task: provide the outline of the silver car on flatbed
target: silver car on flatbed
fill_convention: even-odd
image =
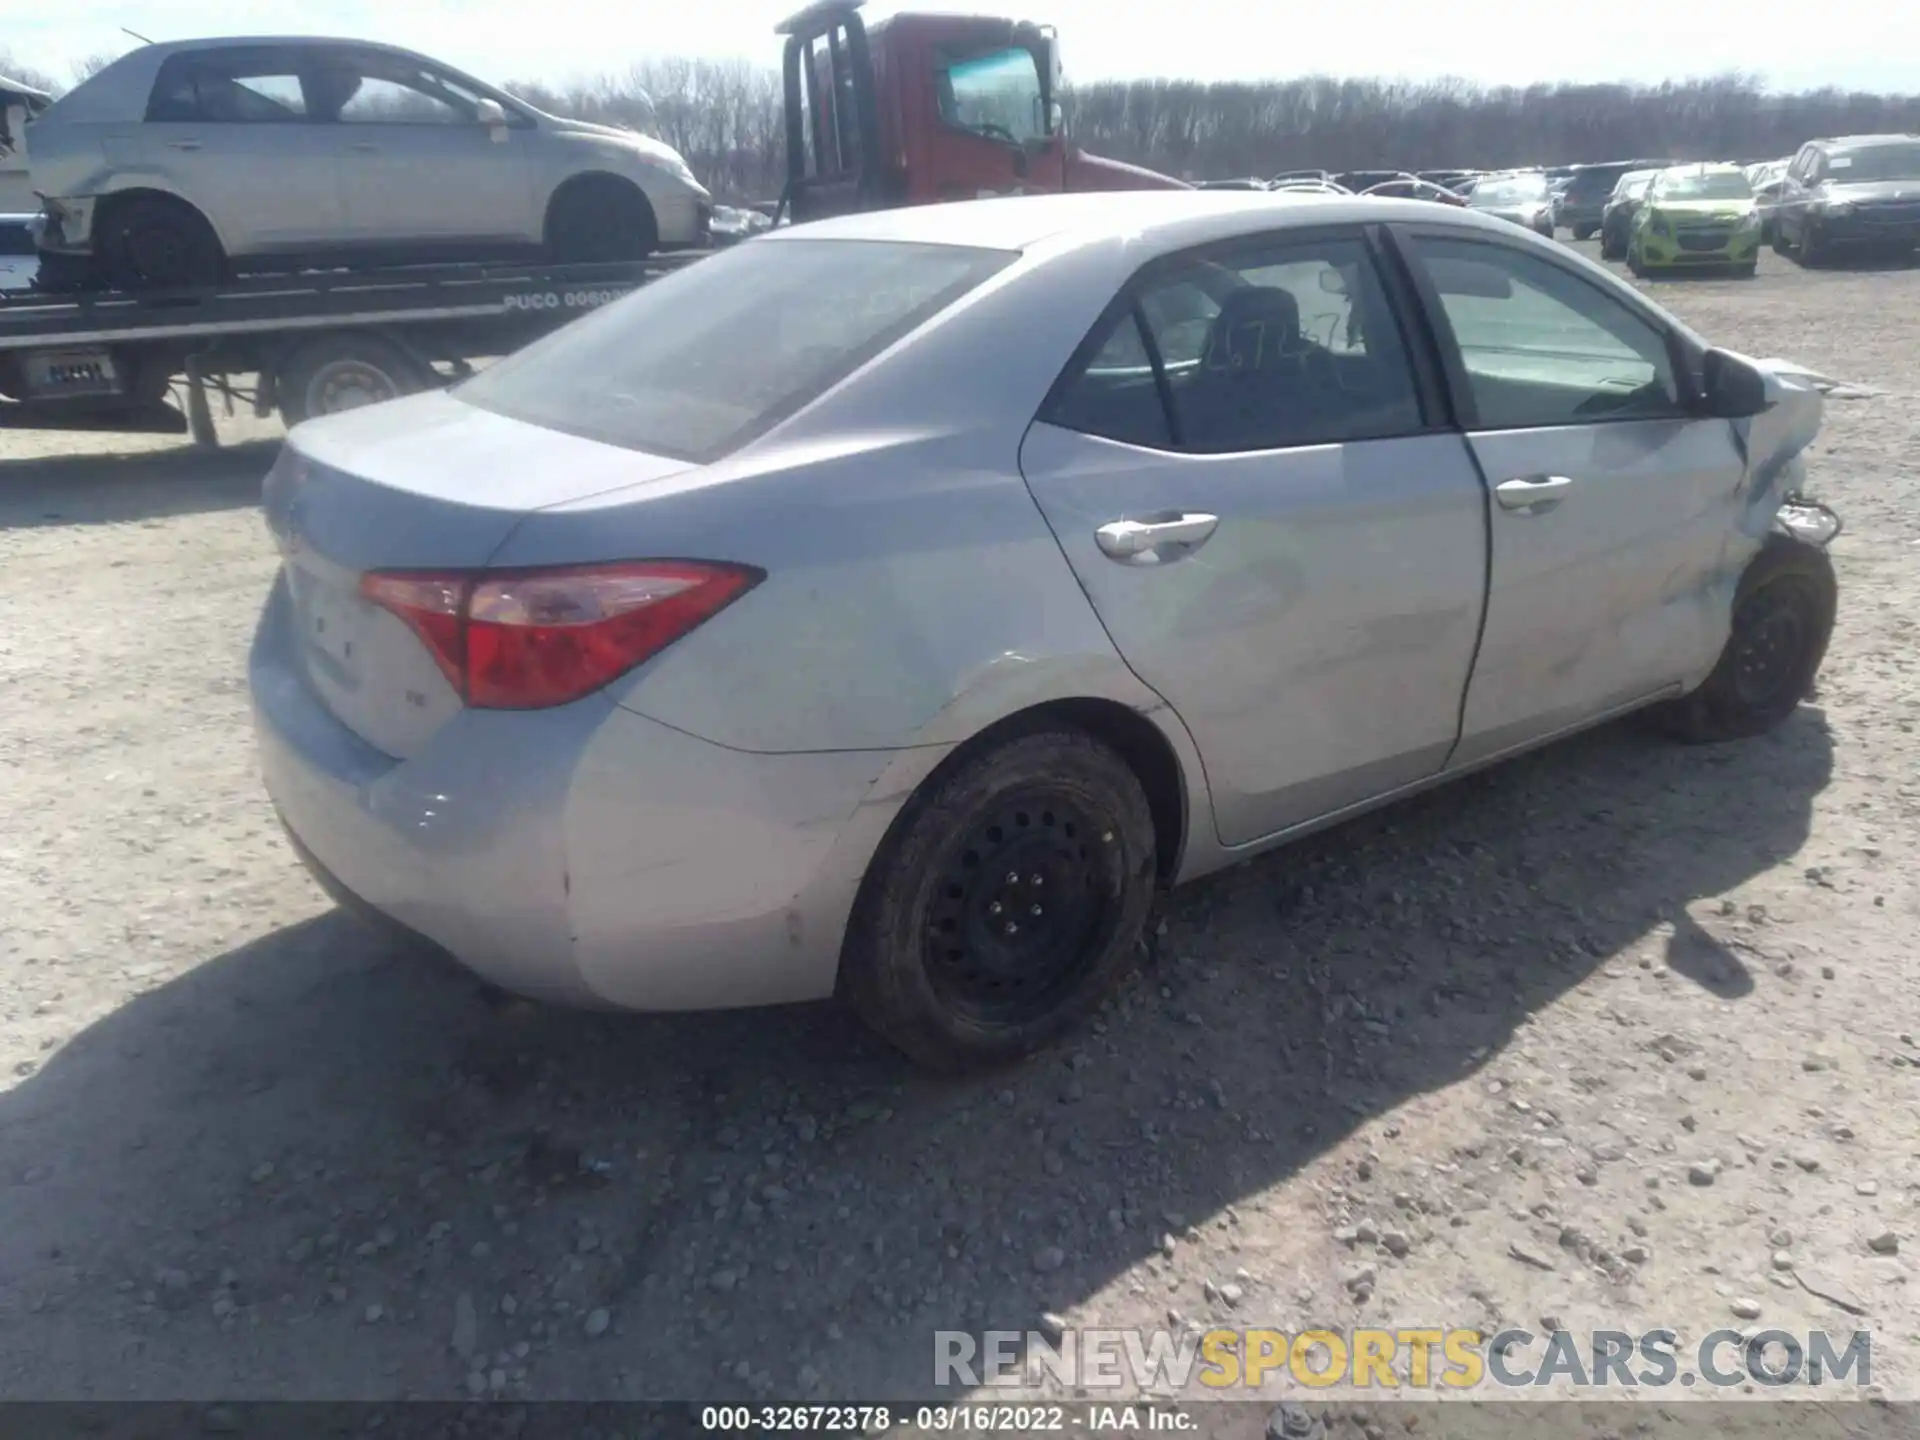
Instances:
[[[1834,572],[1822,546],[1782,520],[1823,401],[1803,372],[1722,352],[1600,266],[1508,223],[1416,201],[1221,192],[1143,192],[972,201],[831,220],[774,232],[677,272],[456,386],[296,427],[265,485],[265,511],[283,561],[251,650],[251,685],[267,789],[308,864],[332,891],[510,988],[566,1002],[666,1010],[842,997],[919,1061],[955,1068],[1018,1056],[1086,1014],[1128,966],[1157,889],[1630,710],[1694,741],[1754,735],[1786,720],[1810,688],[1835,616]]]
[[[32,187],[45,199],[38,245],[59,264],[84,256],[107,283],[129,289],[218,283],[228,271],[329,263],[511,258],[536,253],[560,262],[620,261],[704,242],[712,200],[673,148],[636,132],[562,119],[417,53],[371,42],[307,38],[226,38],[146,45],[110,64],[55,102],[34,124],[30,154]]]

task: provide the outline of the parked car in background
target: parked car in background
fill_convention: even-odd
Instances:
[[[1350,195],[1355,193],[1330,180],[1295,179],[1272,182],[1269,187],[1271,193]]]
[[[1551,194],[1546,177],[1538,172],[1492,177],[1482,180],[1466,200],[1469,208],[1532,230],[1548,239],[1553,235]]]
[[[1480,172],[1467,169],[1430,169],[1414,171],[1415,178],[1459,193],[1463,185],[1475,178]]]
[[[1260,195],[1136,191],[961,202],[825,220],[770,233],[656,280],[456,386],[296,426],[264,483],[263,512],[280,559],[247,662],[264,785],[309,869],[329,891],[506,987],[567,1003],[671,1011],[841,997],[909,1056],[947,1070],[1003,1063],[1043,1045],[1093,1011],[1131,965],[1158,890],[1582,728],[1640,709],[1685,740],[1729,740],[1773,730],[1799,707],[1834,623],[1833,567],[1820,545],[1769,531],[1823,412],[1812,384],[1714,347],[1618,278],[1564,249],[1464,210],[1373,198],[1278,206]]]
[[[1379,183],[1361,192],[1361,194],[1385,198],[1414,199],[1455,206],[1467,205],[1465,197],[1443,186],[1411,176]]]
[[[1920,136],[1888,134],[1840,137],[1810,141],[1793,158],[1772,209],[1774,248],[1810,267],[1847,254],[1895,256],[1920,249]]]
[[[1606,204],[1621,176],[1635,170],[1660,170],[1671,162],[1664,160],[1635,160],[1576,166],[1559,201],[1556,223],[1570,229],[1575,240],[1583,241],[1592,237],[1600,228]]]
[[[1603,210],[1600,234],[1600,254],[1604,260],[1623,260],[1626,255],[1634,217],[1647,189],[1657,172],[1653,170],[1628,171],[1617,183]]]
[[[1333,173],[1330,178],[1347,189],[1357,194],[1372,186],[1388,182],[1412,178],[1407,172],[1389,169],[1373,169],[1369,170],[1354,170]]]
[[[1267,181],[1253,177],[1240,177],[1196,182],[1194,188],[1205,190],[1250,191],[1264,191],[1270,187]]]
[[[1761,244],[1772,244],[1774,229],[1780,218],[1780,204],[1788,191],[1788,160],[1775,159],[1764,164],[1747,166],[1747,184],[1753,187],[1753,210],[1761,219]]]
[[[1632,225],[1625,262],[1636,276],[1668,270],[1724,267],[1750,278],[1756,273],[1760,226],[1750,186],[1741,168],[1733,164],[1700,164],[1662,169],[1651,180]]]
[[[51,104],[51,96],[44,91],[0,74],[0,217],[32,213],[38,209],[39,201],[33,194],[29,178],[27,126]]]
[[[1268,178],[1271,186],[1294,181],[1328,181],[1332,178],[1330,172],[1316,168],[1303,168],[1282,171]]]
[[[502,91],[412,51],[369,42],[305,38],[191,40],[144,46],[110,64],[53,103],[34,124],[30,159],[33,186],[47,198],[38,243],[51,256],[85,258],[110,285],[144,289],[216,283],[232,270],[284,268],[319,262],[371,263],[541,255],[559,262],[619,261],[706,242],[713,200],[674,149],[637,132],[553,117]]]

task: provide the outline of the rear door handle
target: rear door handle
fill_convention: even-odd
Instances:
[[[1133,561],[1145,557],[1160,558],[1157,552],[1166,547],[1179,546],[1191,549],[1205,542],[1213,533],[1219,523],[1217,515],[1183,512],[1147,520],[1123,520],[1111,522],[1096,529],[1096,541],[1103,553],[1116,560]]]
[[[1574,481],[1569,477],[1557,475],[1542,475],[1509,479],[1495,487],[1495,497],[1502,508],[1517,511],[1528,511],[1540,506],[1553,504],[1565,499],[1574,486]]]

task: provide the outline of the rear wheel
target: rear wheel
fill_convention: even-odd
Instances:
[[[551,201],[546,227],[547,246],[551,259],[557,263],[611,263],[642,259],[659,247],[657,222],[646,196],[632,183],[610,176],[595,176],[569,182]]]
[[[1574,240],[1583,242],[1591,238],[1595,232],[1594,227],[1590,226],[1572,226]]]
[[[218,284],[224,276],[225,258],[218,239],[207,220],[185,202],[163,195],[140,195],[106,202],[96,223],[94,248],[101,276],[109,286],[123,290],[183,289]]]
[[[1831,638],[1837,607],[1837,584],[1830,556],[1823,549],[1776,536],[1750,564],[1737,589],[1729,638],[1710,677],[1689,695],[1656,708],[1649,717],[1674,737],[1694,744],[1754,737],[1780,725],[1810,692]]]
[[[1803,268],[1818,268],[1826,263],[1829,248],[1811,223],[1804,226],[1796,250],[1796,259]]]
[[[297,346],[279,363],[275,389],[282,417],[289,427],[311,418],[351,410],[430,388],[435,381],[430,371],[401,348],[378,335],[349,333],[322,336]]]
[[[1010,1061],[1044,1044],[1091,1011],[1129,965],[1152,900],[1155,881],[1155,834],[1146,797],[1134,772],[1115,752],[1082,732],[1048,731],[1018,737],[972,758],[910,802],[868,874],[850,927],[842,967],[842,992],[870,1026],[917,1062],[943,1071],[973,1069]]]

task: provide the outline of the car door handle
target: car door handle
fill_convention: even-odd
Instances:
[[[1574,482],[1570,477],[1555,475],[1543,475],[1510,479],[1495,487],[1496,498],[1501,507],[1508,510],[1526,511],[1538,506],[1555,503],[1564,499],[1574,486]]]
[[[1096,542],[1103,553],[1116,560],[1129,561],[1151,555],[1167,546],[1196,547],[1210,537],[1218,525],[1218,517],[1211,514],[1184,512],[1146,520],[1119,520],[1103,525],[1096,530]]]
[[[182,151],[199,151],[202,147],[202,142],[196,139],[180,139],[168,143],[170,147]]]

